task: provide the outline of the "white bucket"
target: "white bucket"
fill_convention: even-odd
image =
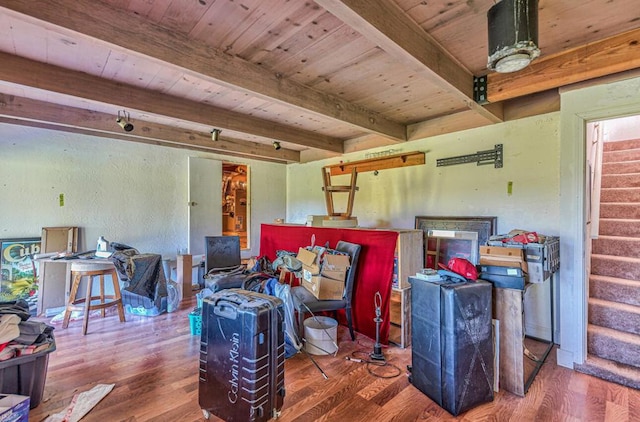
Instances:
[[[332,354],[337,351],[337,328],[338,324],[336,320],[332,318],[323,316],[313,316],[304,320],[305,349],[308,353],[316,355],[323,355]]]

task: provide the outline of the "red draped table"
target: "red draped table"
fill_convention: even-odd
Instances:
[[[276,259],[276,250],[283,250],[297,252],[299,247],[311,246],[313,236],[315,236],[315,245],[327,245],[334,249],[339,240],[355,243],[362,246],[357,268],[352,304],[354,330],[355,330],[375,340],[376,332],[374,294],[379,291],[382,298],[381,315],[383,320],[380,330],[380,343],[388,344],[389,328],[389,311],[395,252],[398,234],[396,231],[378,230],[351,228],[331,228],[281,224],[261,224],[260,256],[267,256],[272,261]],[[344,323],[344,310],[339,319]]]

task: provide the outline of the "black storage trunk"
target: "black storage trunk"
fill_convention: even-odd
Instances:
[[[228,422],[237,421],[265,421],[277,416],[282,407],[285,393],[284,382],[284,313],[283,302],[275,297],[239,289],[229,289],[217,292],[203,300],[199,380],[199,403],[205,415],[209,412]]]
[[[412,363],[410,381],[413,385],[454,416],[466,411],[476,406],[493,400],[493,376],[492,303],[492,285],[485,281],[455,283],[429,282],[410,276],[411,290],[411,303]]]

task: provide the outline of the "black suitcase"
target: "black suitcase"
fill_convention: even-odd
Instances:
[[[210,413],[228,422],[237,421],[266,421],[278,415],[283,403],[285,393],[284,378],[285,343],[284,338],[284,311],[283,302],[278,298],[254,292],[238,289],[226,289],[203,299],[199,379],[199,403],[207,419]]]
[[[411,290],[411,306],[412,360],[410,382],[422,392],[454,416],[466,411],[480,404],[492,401],[494,378],[492,324],[492,284],[485,281],[452,283],[448,282],[430,282],[410,276]]]

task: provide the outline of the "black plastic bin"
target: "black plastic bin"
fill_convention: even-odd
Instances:
[[[37,407],[40,403],[43,396],[48,365],[49,353],[53,352],[56,348],[55,342],[51,333],[52,344],[48,349],[34,354],[16,357],[0,362],[0,394],[14,394],[28,396],[30,397],[30,409]]]

